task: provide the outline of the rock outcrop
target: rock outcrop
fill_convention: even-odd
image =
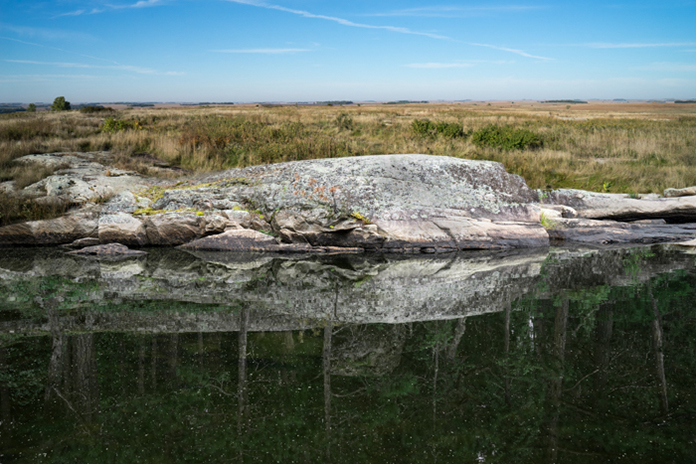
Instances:
[[[664,197],[675,197],[692,196],[696,195],[696,186],[693,186],[680,189],[669,188],[664,190]]]
[[[690,240],[696,237],[696,196],[689,196],[666,198],[655,195],[634,195],[599,193],[567,189],[542,193],[542,209],[548,234],[552,240],[570,242],[601,244],[674,242]]]
[[[236,169],[174,182],[157,179],[105,166],[106,153],[32,155],[19,159],[24,163],[38,163],[57,169],[52,175],[15,193],[13,183],[1,184],[6,194],[32,198],[38,203],[71,205],[64,217],[0,226],[0,246],[35,245],[69,245],[75,247],[116,242],[130,247],[183,246],[190,250],[284,252],[288,253],[372,251],[394,253],[433,253],[477,249],[525,248],[547,246],[551,240],[600,244],[615,243],[653,243],[696,239],[696,197],[687,189],[670,193],[673,197],[595,193],[576,190],[532,191],[519,176],[508,174],[500,163],[423,155],[388,155],[303,161]]]
[[[143,187],[149,183],[146,178],[136,173],[103,165],[109,158],[108,152],[98,152],[96,153],[61,153],[28,155],[18,159],[18,163],[32,166],[45,167],[56,170],[54,174],[25,188],[20,192],[24,196],[36,198],[39,202],[52,203],[62,203],[70,205],[80,205],[96,201],[100,201],[125,191],[129,191]]]
[[[625,222],[650,219],[664,219],[670,222],[696,222],[696,196],[684,196],[672,198],[666,198],[655,195],[636,195],[599,193],[568,189],[555,190],[557,191],[545,192],[544,205],[560,205],[568,207],[564,216],[600,220],[607,219]]]
[[[113,176],[96,176],[103,187],[109,185],[114,196],[102,204],[91,202],[83,184],[98,172],[117,172],[71,156],[63,156],[65,162],[78,164],[77,168],[66,168],[26,189],[55,197],[57,190],[47,187],[62,182],[62,195],[81,207],[62,218],[0,227],[0,245],[44,245],[63,244],[87,237],[97,237],[100,243],[115,242],[134,247],[185,245],[191,249],[220,250],[294,251],[346,249],[391,252],[438,252],[474,249],[524,248],[548,245],[548,236],[539,220],[538,194],[529,188],[519,176],[511,175],[498,163],[422,155],[384,155],[286,163],[231,170],[170,185],[130,173],[121,173],[118,188],[105,181]],[[63,182],[73,174],[76,183]]]

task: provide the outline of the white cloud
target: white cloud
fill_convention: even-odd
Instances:
[[[55,50],[74,55],[86,58],[112,63],[118,65],[119,63],[115,61],[84,54],[78,53],[55,47],[29,42],[24,41],[16,39],[5,37],[0,36],[0,39],[12,41],[28,45]]]
[[[80,10],[78,10],[71,12],[65,13],[57,15],[56,17],[71,16],[79,16],[87,12],[83,9]]]
[[[657,62],[656,62],[646,66],[637,67],[636,69],[641,70],[653,70],[657,71],[680,72],[696,72],[696,64],[690,63]]]
[[[421,69],[436,69],[459,68],[466,68],[475,66],[473,63],[443,63],[432,62],[428,63],[414,63],[406,65],[406,67]]]
[[[447,6],[434,6],[396,10],[388,12],[368,14],[364,16],[387,17],[397,17],[401,16],[410,17],[466,17],[479,16],[491,13],[516,13],[524,11],[541,9],[543,7],[537,6],[513,5],[503,5],[499,6],[475,6],[469,7]]]
[[[19,36],[28,37],[34,37],[41,38],[45,40],[78,40],[83,41],[90,40],[94,40],[94,37],[88,34],[80,32],[63,30],[11,25],[11,24],[0,23],[0,30],[6,30],[14,33]]]
[[[102,65],[95,65],[82,63],[62,62],[47,62],[28,60],[18,60],[6,59],[5,62],[24,64],[28,64],[50,66],[54,66],[64,68],[75,68],[98,69],[103,69],[120,70],[132,72],[140,74],[153,74],[176,75],[184,74],[177,72],[159,72],[153,69],[135,66],[125,65],[112,65],[108,66]]]
[[[120,8],[141,8],[155,6],[162,3],[162,1],[160,0],[143,0],[139,1],[134,4],[121,6]]]
[[[515,62],[513,61],[506,61],[502,60],[498,61],[484,60],[468,60],[466,61],[462,61],[446,63],[437,62],[417,63],[413,63],[405,65],[407,67],[419,69],[438,69],[461,68],[466,68],[473,67],[479,64],[510,64]]]
[[[40,75],[42,74],[26,74],[24,75],[0,75],[0,82],[5,83],[16,83],[39,82],[49,82],[52,80],[86,80],[95,79],[99,76],[87,75],[52,74]]]
[[[311,49],[289,48],[262,48],[260,49],[233,49],[211,50],[211,52],[222,53],[228,53],[251,54],[284,54],[302,52],[306,52],[311,51]]]
[[[136,9],[157,6],[163,4],[163,0],[142,0],[131,4],[123,4],[117,5],[109,4],[104,8],[94,8],[89,11],[82,9],[58,15],[55,17],[70,16],[79,16],[85,14],[97,14],[112,10],[131,9]]]
[[[470,43],[470,45],[489,48],[512,53],[517,54],[524,57],[536,59],[544,61],[553,61],[553,59],[551,58],[533,55],[525,52],[523,50],[515,49],[504,47],[497,46],[489,44],[474,43]]]
[[[225,0],[229,2],[247,5],[262,8],[286,12],[308,18],[320,19],[335,22],[342,25],[352,27],[371,29],[385,30],[398,33],[405,34],[424,36],[436,39],[447,40],[452,40],[448,37],[431,33],[414,31],[407,28],[391,26],[379,26],[357,23],[341,18],[316,14],[301,10],[296,10],[280,6],[252,0]]]
[[[584,45],[591,48],[600,49],[616,49],[639,48],[673,47],[693,46],[696,45],[696,42],[683,42],[661,43],[603,43],[591,43]]]

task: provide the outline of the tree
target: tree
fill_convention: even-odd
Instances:
[[[70,104],[70,102],[67,102],[63,96],[60,96],[55,98],[53,103],[51,106],[51,110],[54,111],[66,111],[71,109]]]
[[[30,103],[28,106],[26,111],[29,112],[36,112],[36,105],[34,103]]]

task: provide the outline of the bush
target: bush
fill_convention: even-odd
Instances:
[[[433,137],[440,134],[448,138],[456,138],[465,136],[463,128],[460,124],[456,123],[437,122],[437,123],[425,119],[421,120],[416,119],[412,123],[411,128],[414,133],[419,136],[428,136]]]
[[[413,133],[419,136],[432,136],[436,135],[436,128],[434,123],[426,119],[420,120],[417,119],[412,122],[411,126]]]
[[[104,132],[117,132],[132,129],[138,130],[143,128],[140,122],[136,120],[131,121],[121,120],[116,119],[113,117],[109,117],[105,119],[101,129],[103,133]]]
[[[463,128],[460,124],[454,123],[447,123],[441,122],[437,124],[437,133],[442,135],[448,138],[456,138],[465,136]]]
[[[543,138],[539,135],[531,131],[524,129],[518,129],[508,126],[489,125],[474,132],[472,138],[472,143],[479,146],[497,148],[505,150],[512,150],[535,149],[543,146]]]
[[[340,113],[336,118],[336,124],[339,130],[353,130],[353,119],[348,114],[344,113]]]
[[[29,112],[36,112],[36,105],[34,103],[30,103],[28,106],[26,111]]]

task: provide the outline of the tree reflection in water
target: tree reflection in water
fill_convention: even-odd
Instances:
[[[196,331],[159,332],[156,326],[141,327],[140,333],[105,328],[111,315],[132,311],[137,322],[146,316],[126,300],[101,310],[71,302],[69,290],[46,279],[36,284],[43,293],[28,299],[30,306],[1,310],[3,327],[13,326],[0,337],[1,462],[395,462],[598,462],[692,462],[696,452],[696,311],[696,281],[692,257],[683,258],[682,265],[649,272],[675,256],[621,253],[618,265],[628,280],[619,286],[586,271],[597,263],[597,257],[580,258],[579,271],[561,270],[567,263],[545,260],[533,292],[497,301],[500,310],[486,314],[399,323],[350,324],[340,320],[340,279],[327,283],[332,304],[323,310],[324,320],[301,329],[254,330],[259,312],[249,303],[222,308],[189,303],[171,308],[171,303],[156,303],[147,310],[168,314],[171,319],[208,321],[217,310],[219,321],[234,320],[235,331],[216,332],[203,325]],[[71,331],[79,323],[94,330]]]

